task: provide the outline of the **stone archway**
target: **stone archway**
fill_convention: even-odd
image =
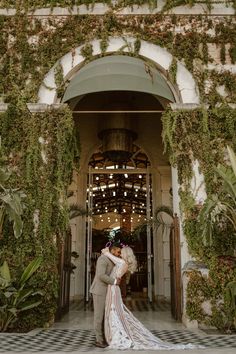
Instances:
[[[51,104],[58,103],[57,93],[56,89],[57,89],[55,77],[55,69],[59,63],[62,69],[64,81],[70,81],[75,74],[79,69],[79,68],[85,64],[85,59],[80,52],[83,46],[79,46],[75,50],[68,53],[61,58],[46,75],[42,84],[40,87],[38,95],[38,103]],[[198,90],[195,82],[191,73],[187,70],[183,64],[178,61],[177,64],[176,83],[177,91],[169,81],[169,85],[173,87],[173,94],[175,95],[176,103],[193,104],[198,104],[200,100]],[[142,40],[139,53],[140,58],[143,58],[152,61],[164,75],[168,82],[167,74],[173,60],[173,56],[164,48]],[[128,53],[132,50],[129,49],[134,47],[135,38],[131,37],[122,38],[120,37],[109,37],[109,43],[106,54],[113,54],[120,53],[121,48],[128,45],[128,47],[123,49],[122,51]],[[92,45],[94,59],[103,54],[100,47],[100,40],[94,40],[89,43]]]

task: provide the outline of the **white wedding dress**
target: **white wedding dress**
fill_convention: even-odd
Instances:
[[[189,349],[200,348],[199,346],[195,346],[191,344],[184,345],[180,344],[173,344],[163,341],[154,335],[146,328],[142,324],[137,318],[135,318],[128,308],[124,304],[121,296],[121,292],[119,286],[113,285],[108,285],[106,300],[105,317],[105,337],[110,349],[116,349],[155,350],[166,350]],[[127,271],[127,265],[123,259],[116,257],[108,252],[103,253],[113,261],[115,265],[112,271],[111,276],[114,278],[121,278]]]

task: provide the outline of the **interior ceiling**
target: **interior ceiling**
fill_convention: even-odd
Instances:
[[[104,214],[110,212],[110,213],[114,212],[118,214],[132,214],[132,213],[144,215],[146,214],[146,199],[147,195],[146,186],[146,174],[119,174],[109,175],[101,173],[93,176],[93,215],[99,215]]]
[[[117,166],[110,160],[104,158],[101,152],[94,153],[88,164],[93,168],[98,170],[98,172],[93,174],[93,215],[100,215],[110,212],[114,212],[120,214],[131,214],[133,213],[142,215],[146,215],[146,201],[147,197],[146,174],[142,173],[128,173],[134,168],[146,169],[150,164],[150,163],[146,155],[134,145],[134,153],[129,161],[124,162],[122,166]],[[127,171],[127,173],[117,174],[111,172],[110,174],[102,174],[102,168],[115,168],[121,167]]]
[[[97,174],[93,174],[93,215],[101,215],[107,213],[116,213],[121,215],[126,213],[142,215],[146,215],[146,201],[147,197],[146,182],[146,174],[129,174],[129,169],[137,168],[146,169],[150,164],[147,156],[134,142],[133,147],[133,154],[128,161],[124,161],[118,165],[113,161],[105,157],[100,149],[93,154],[89,162],[90,167],[98,170]],[[82,111],[108,111],[106,110],[116,111],[137,110],[151,111],[156,110],[163,111],[167,101],[160,102],[154,95],[139,92],[127,91],[111,91],[109,92],[103,92],[91,93],[84,96],[78,101],[70,102],[74,111],[78,111],[81,113],[74,113],[75,119],[91,119],[91,125],[93,121],[91,118],[97,116],[101,122],[98,127],[98,132],[107,116],[106,113],[83,114]],[[134,114],[130,113],[128,118],[131,123],[130,128],[135,130],[136,119],[139,114],[144,119],[148,118],[149,114],[137,113]],[[103,174],[101,170],[105,168],[118,168],[127,169],[127,173],[119,174]],[[160,113],[155,113],[156,120],[160,118]],[[111,117],[113,113],[109,113]]]

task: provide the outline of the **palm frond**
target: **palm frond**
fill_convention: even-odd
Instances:
[[[149,226],[154,230],[158,229],[161,225],[164,228],[168,228],[172,227],[173,217],[173,211],[169,206],[161,205],[156,208],[154,212],[153,218],[150,219],[144,222],[135,228],[134,232],[136,235],[140,235],[140,233],[146,230],[147,226]],[[171,218],[170,221],[166,220],[167,215]]]
[[[218,194],[209,195],[205,202],[201,211],[198,217],[200,232],[202,239],[205,244],[212,244],[212,240],[214,228],[217,227],[219,228],[222,223],[227,220],[233,227],[236,233],[236,155],[230,147],[227,147],[230,159],[231,165],[226,167],[222,165],[217,166],[215,169],[216,172],[221,179],[223,183],[222,188]]]
[[[219,165],[215,170],[217,174],[221,177],[224,183],[223,186],[224,190],[228,192],[233,198],[234,200],[236,197],[236,176],[233,171],[233,170],[228,167],[222,166],[224,165]]]

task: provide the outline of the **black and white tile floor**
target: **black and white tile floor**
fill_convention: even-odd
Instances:
[[[49,352],[67,352],[78,351],[82,352],[93,351],[103,351],[105,350],[94,347],[95,338],[92,330],[70,329],[50,329],[48,330],[42,330],[34,334],[0,334],[0,352],[38,352],[42,351]],[[154,330],[153,333],[163,340],[168,342],[185,344],[190,343],[203,346],[206,348],[236,348],[236,335],[199,335],[187,330],[164,330],[160,331]]]
[[[170,311],[170,304],[167,302],[158,302],[160,303],[155,302],[151,303],[149,302],[144,298],[137,299],[133,299],[129,297],[124,300],[125,305],[129,308],[130,311],[134,312],[140,312],[149,311],[153,312],[158,311],[164,312],[162,311]],[[92,299],[91,301],[90,299],[89,303],[86,304],[82,301],[77,304],[73,304],[70,306],[70,310],[73,309],[77,311],[85,310],[90,311],[94,310],[93,309]]]
[[[99,349],[94,346],[95,338],[92,328],[93,316],[91,309],[91,303],[87,304],[81,302],[71,306],[70,314],[68,314],[69,320],[65,316],[64,321],[56,323],[54,327],[46,330],[41,329],[27,334],[0,333],[0,353],[15,352],[28,352],[32,353],[37,352],[76,352],[104,352],[104,349]],[[212,354],[216,349],[230,348],[236,351],[236,334],[232,335],[206,334],[201,331],[196,332],[181,328],[171,324],[167,329],[163,330],[162,325],[151,331],[162,340],[177,344],[186,344],[190,343],[203,346],[207,349],[213,349]],[[156,319],[161,323],[161,318],[166,320],[169,315],[170,318],[169,304],[162,303],[160,304],[152,304],[148,303],[143,299],[136,300],[130,299],[126,299],[125,303],[129,309],[139,316],[149,319],[149,328],[152,328],[150,324],[156,324]],[[86,327],[82,327],[85,322]],[[73,320],[79,321],[74,323]],[[56,326],[63,326],[63,328],[58,327]],[[88,326],[86,322],[87,317]]]

